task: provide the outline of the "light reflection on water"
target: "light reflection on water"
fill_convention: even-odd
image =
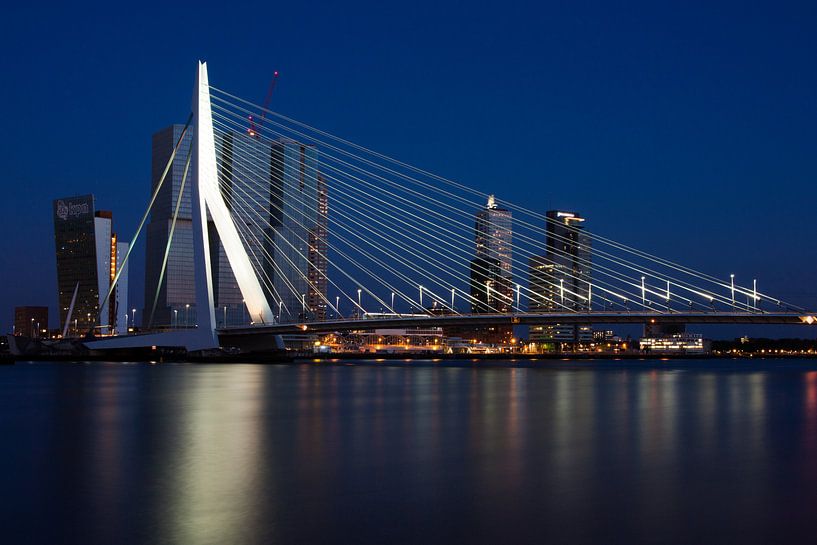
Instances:
[[[811,535],[817,490],[817,362],[801,362],[665,364],[661,366],[545,363],[535,368],[408,367],[379,364],[369,366],[145,365],[20,365],[0,370],[0,453],[5,483],[0,516],[11,543],[353,543],[550,542],[623,543],[788,542]]]

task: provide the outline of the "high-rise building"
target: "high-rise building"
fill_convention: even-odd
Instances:
[[[475,255],[471,262],[470,289],[472,300],[472,312],[478,313],[501,312],[511,312],[513,303],[512,256],[512,211],[498,207],[492,194],[485,208],[477,212],[475,218]],[[456,335],[473,337],[488,343],[508,344],[513,336],[513,328],[509,326],[492,326],[481,328],[474,328],[470,331],[457,331]]]
[[[116,302],[106,298],[116,271],[116,237],[113,231],[112,213],[108,211],[96,211],[94,220],[98,290],[102,307],[100,314],[100,325],[103,333],[108,333],[108,325],[112,323],[112,308]]]
[[[269,278],[264,277],[265,265],[269,260],[266,243],[269,233],[271,188],[272,184],[271,160],[272,148],[269,143],[239,131],[217,133],[215,138],[218,176],[225,202],[230,211],[249,258],[271,307],[273,306]],[[246,310],[239,285],[233,273],[224,247],[215,231],[210,228],[210,247],[217,323],[229,325],[245,324],[255,320]]]
[[[588,310],[591,272],[591,255],[590,240],[583,228],[584,219],[577,213],[553,210],[547,212],[545,255],[532,257],[529,261],[529,288],[531,292],[529,312],[563,312]],[[544,344],[553,343],[569,343],[590,342],[593,330],[588,326],[578,326],[571,324],[531,325],[529,336],[531,342]]]
[[[328,263],[327,257],[328,247],[328,192],[325,180],[322,175],[318,173],[318,212],[315,227],[310,229],[309,240],[309,250],[308,277],[309,281],[307,299],[308,310],[312,313],[314,319],[320,321],[326,319],[327,307],[328,279],[327,275]]]
[[[113,315],[112,323],[115,324],[115,332],[120,335],[128,333],[130,308],[128,295],[129,289],[128,269],[127,264],[124,264],[124,259],[127,254],[129,247],[129,243],[117,241],[115,235],[112,240],[115,245],[115,267],[117,272],[121,269],[115,288],[114,296],[115,306],[115,315]]]
[[[184,170],[193,137],[189,131],[182,138],[180,146],[152,208],[146,231],[146,248],[143,325],[147,325],[155,298],[156,306],[151,326],[162,327],[192,325],[196,324],[195,299],[195,284],[193,252],[192,209],[190,172],[185,187],[181,188]],[[151,192],[155,191],[174,148],[184,130],[184,125],[174,124],[155,133],[152,138]],[[182,193],[180,206],[168,256],[165,274],[160,287],[159,280],[162,265],[170,234],[174,211],[180,192]]]
[[[215,140],[218,177],[224,198],[273,312],[282,322],[326,317],[327,270],[328,202],[326,183],[319,173],[316,147],[289,140],[271,142],[253,137],[240,131],[217,132]],[[152,326],[177,327],[193,326],[196,322],[190,182],[189,178],[181,196],[181,204],[168,258],[167,270],[160,291]],[[149,316],[171,227],[175,204],[178,197],[191,137],[186,134],[154,206],[148,226],[144,317]],[[211,226],[209,236],[216,320],[218,325],[241,325],[255,320],[247,313],[241,292],[217,233]],[[172,125],[153,135],[153,184],[154,190],[176,143],[182,133],[183,125]]]
[[[285,322],[326,318],[327,280],[328,193],[325,181],[318,171],[318,152],[314,146],[287,139],[268,142],[237,131],[217,135],[216,150],[220,180],[226,201],[231,209],[251,261],[267,297],[268,303],[279,321]],[[231,323],[242,318],[232,312],[237,308],[244,312],[240,290],[230,268],[223,247],[219,245],[217,263],[214,267],[218,287],[216,297],[219,312]]]
[[[118,285],[119,291],[108,299],[108,292],[117,272],[118,254],[117,236],[113,231],[112,213],[107,211],[96,211],[93,194],[54,200],[53,204],[60,318],[60,327],[64,328],[68,321],[68,331],[73,334],[84,333],[96,325],[100,326],[99,332],[104,334],[118,328],[117,317],[122,314],[116,303],[124,297],[128,287]]]
[[[512,257],[512,212],[498,207],[492,194],[485,208],[476,213],[475,228],[475,256],[471,263],[471,291],[473,312],[509,312],[513,303]]]
[[[309,276],[316,278],[326,275],[325,247],[327,240],[328,195],[325,182],[318,172],[318,151],[314,146],[283,138],[272,145],[272,167],[270,237],[267,253],[273,258],[267,264],[267,274],[272,281],[274,302],[273,310],[282,322],[315,319],[326,309],[319,304],[326,301],[326,282],[314,283]]]

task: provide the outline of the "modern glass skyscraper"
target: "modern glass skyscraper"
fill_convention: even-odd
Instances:
[[[127,286],[117,284],[118,290],[106,301],[111,284],[116,274],[118,247],[117,238],[112,229],[112,212],[96,211],[93,194],[59,199],[53,201],[58,288],[58,295],[61,329],[68,323],[67,332],[74,335],[83,334],[96,325],[102,326],[98,332],[107,333],[118,326],[117,318],[120,313],[116,303],[126,297]],[[125,269],[123,275],[128,276]]]
[[[230,206],[249,256],[267,296],[268,303],[279,321],[284,322],[324,318],[326,310],[326,254],[328,201],[326,183],[318,171],[318,153],[315,147],[290,140],[281,140],[270,143],[240,132],[234,131],[216,136],[216,148],[220,179],[226,202]],[[231,270],[223,248],[219,244],[217,265],[213,268],[218,280],[216,298],[221,314],[226,316],[230,325],[241,318],[233,312],[237,307],[243,312],[241,294]]]
[[[326,262],[320,257],[318,249],[326,242],[326,214],[321,214],[322,206],[328,211],[326,186],[318,171],[318,152],[315,147],[290,140],[280,140],[272,145],[272,166],[270,237],[268,252],[273,258],[267,265],[267,272],[272,281],[277,309],[273,307],[275,314],[280,309],[280,321],[291,321],[316,318],[312,302],[316,302],[315,310],[320,311],[316,301],[326,299],[325,284],[315,284],[310,281],[310,275],[314,277],[326,275]]]
[[[491,195],[485,208],[476,213],[475,226],[475,256],[471,264],[471,295],[476,300],[472,302],[472,312],[509,312],[513,303],[512,258],[512,213],[496,205],[493,195]]]
[[[316,147],[288,140],[270,143],[239,131],[217,132],[215,141],[219,183],[226,203],[273,312],[282,322],[325,317],[326,309],[326,254],[328,201],[326,184],[319,173]],[[189,178],[182,194],[182,202],[153,322],[154,326],[182,327],[196,324],[190,182]],[[148,227],[144,316],[148,316],[158,282],[191,137],[186,135],[153,209]],[[242,295],[222,245],[213,228],[209,230],[216,318],[218,326],[247,324],[251,320],[244,307]],[[153,135],[153,189],[157,183],[184,126],[173,125]]]
[[[309,257],[308,276],[309,282],[307,300],[308,309],[315,320],[322,320],[326,319],[328,284],[327,272],[328,264],[327,256],[328,248],[328,191],[324,177],[318,173],[318,213],[315,227],[310,229],[309,240]]]
[[[574,212],[551,210],[546,213],[547,218],[545,255],[532,257],[529,262],[529,287],[532,292],[529,307],[530,312],[562,312],[574,310],[581,311],[588,310],[591,273],[591,248],[590,239],[583,229],[584,218]],[[573,343],[591,341],[591,328],[566,324],[531,326],[529,336],[532,343],[551,343],[556,342]]]
[[[265,242],[269,228],[270,217],[271,165],[271,144],[239,131],[216,133],[216,152],[219,181],[226,204],[230,210],[238,231],[253,267],[272,307],[269,285],[270,281],[264,277],[265,264],[268,260]],[[213,269],[213,281],[217,323],[229,325],[246,324],[252,320],[246,311],[241,292],[228,260],[226,252],[216,233],[211,230],[211,257]]]
[[[167,269],[161,286],[158,285],[163,258],[169,237],[173,215],[180,191],[184,169],[192,140],[191,132],[187,132],[183,139],[151,212],[146,231],[145,293],[142,325],[147,325],[156,292],[158,287],[158,298],[152,325],[160,327],[195,325],[195,283],[193,258],[192,206],[189,176],[184,188],[179,212],[168,257]],[[153,134],[152,141],[151,192],[155,191],[175,145],[183,131],[184,125],[174,124]]]
[[[475,218],[475,257],[471,260],[470,288],[472,299],[472,312],[478,313],[495,312],[505,313],[512,310],[513,300],[512,257],[512,215],[511,211],[498,207],[492,194],[484,209],[477,211]],[[468,335],[489,343],[508,344],[513,336],[513,328],[509,326],[493,326],[473,329]]]

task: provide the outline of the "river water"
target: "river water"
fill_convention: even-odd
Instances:
[[[440,367],[425,361],[406,365],[189,365],[20,363],[0,368],[0,516],[2,543],[153,544],[434,543],[817,543],[817,360],[732,361],[712,360],[692,362],[550,362],[507,368]]]

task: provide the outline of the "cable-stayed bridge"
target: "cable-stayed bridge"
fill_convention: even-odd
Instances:
[[[709,323],[812,324],[813,313],[759,290],[757,279],[720,278],[597,234],[584,227],[584,218],[571,211],[543,211],[501,200],[247,101],[209,83],[206,64],[199,63],[192,113],[184,130],[193,134],[193,145],[186,159],[159,283],[163,281],[185,184],[190,184],[196,288],[196,327],[93,342],[100,346],[183,345],[193,349],[286,333],[327,332],[382,328],[497,326],[571,327],[595,323]],[[229,324],[220,271],[227,269],[246,310],[246,321]],[[182,142],[180,137],[133,241],[138,236]],[[157,301],[146,301],[148,327],[152,321]]]

